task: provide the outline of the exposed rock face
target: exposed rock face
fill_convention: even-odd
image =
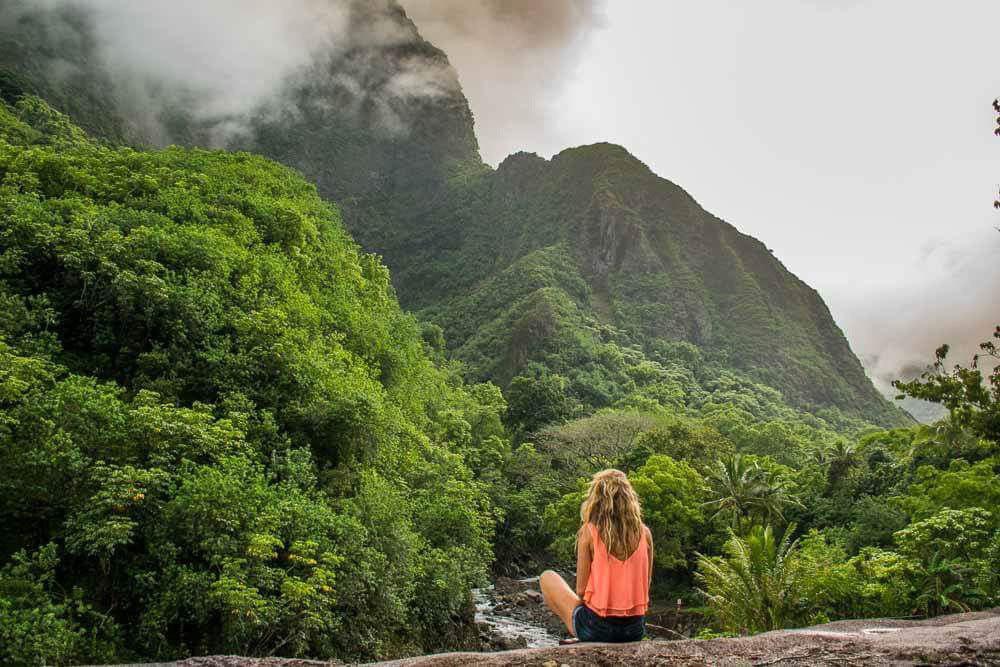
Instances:
[[[581,644],[548,649],[520,650],[491,654],[456,653],[427,656],[380,664],[397,666],[441,667],[451,665],[663,665],[693,666],[698,665],[915,665],[919,664],[1000,665],[1000,608],[991,611],[946,616],[924,621],[894,621],[890,620],[842,621],[800,630],[775,631],[751,637],[705,641],[650,641],[627,644]]]
[[[1000,608],[988,611],[944,616],[923,621],[881,620],[841,621],[805,629],[776,631],[751,637],[705,641],[648,641],[625,644],[581,644],[539,649],[524,649],[494,653],[451,653],[424,656],[376,664],[386,667],[443,667],[455,665],[530,665],[538,667],[636,665],[668,665],[690,667],[706,665],[748,666],[867,665],[1000,665]],[[310,667],[337,663],[273,658],[250,658],[235,656],[209,656],[189,659],[170,664],[180,667]]]

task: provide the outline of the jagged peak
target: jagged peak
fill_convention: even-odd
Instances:
[[[558,163],[570,161],[586,161],[604,165],[616,162],[627,162],[642,166],[646,171],[650,171],[648,166],[631,153],[623,146],[609,142],[597,142],[568,148],[561,151],[552,158],[552,163]]]

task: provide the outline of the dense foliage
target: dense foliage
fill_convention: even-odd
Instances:
[[[291,171],[253,155],[174,149],[150,153],[98,146],[42,102],[30,97],[0,111],[0,502],[0,629],[0,661],[79,662],[171,657],[214,651],[353,656],[388,655],[437,645],[465,610],[470,585],[483,579],[489,563],[493,515],[486,487],[469,471],[461,452],[495,437],[505,405],[496,388],[464,388],[430,361],[417,323],[398,309],[385,267],[359,251],[343,230],[336,211]]]
[[[948,418],[918,427],[876,393],[818,295],[787,272],[764,246],[702,210],[682,189],[657,177],[622,148],[604,144],[566,151],[550,161],[520,153],[493,171],[479,161],[468,106],[460,95],[394,104],[406,132],[387,133],[368,122],[334,77],[304,78],[286,92],[297,112],[284,119],[264,114],[233,142],[294,165],[345,208],[346,223],[366,248],[385,252],[404,300],[426,323],[401,311],[384,265],[352,242],[335,207],[295,173],[256,155],[176,148],[150,152],[97,143],[29,92],[41,92],[106,140],[148,141],[111,108],[82,15],[62,8],[63,43],[19,0],[17,29],[0,36],[0,241],[0,594],[0,663],[60,663],[163,659],[214,651],[360,659],[419,652],[459,643],[469,623],[470,589],[494,571],[529,574],[555,560],[570,563],[584,480],[599,468],[615,466],[630,474],[656,542],[655,594],[701,606],[715,630],[739,633],[845,617],[927,615],[1000,603],[1000,449],[996,424],[1000,376],[973,368],[944,369],[945,349],[927,377],[898,386],[903,393],[944,405]],[[382,52],[355,55],[358,62],[392,63],[416,54],[441,63],[444,58],[387,2],[403,38]],[[205,133],[181,114],[171,126],[184,144],[204,144]],[[69,78],[50,81],[52,59],[78,61]],[[332,56],[316,65],[327,74],[346,65]]]
[[[351,658],[412,653],[460,642],[468,622],[470,587],[485,580],[492,558],[498,571],[523,572],[556,558],[570,559],[584,479],[595,470],[614,465],[630,473],[657,543],[656,591],[699,604],[703,590],[718,629],[739,632],[849,615],[938,613],[996,602],[1000,478],[991,415],[996,403],[970,386],[977,369],[938,372],[902,389],[946,404],[952,416],[934,426],[883,431],[834,410],[807,412],[790,407],[777,391],[707,362],[697,347],[682,342],[660,347],[656,357],[607,341],[601,355],[619,365],[625,379],[599,411],[570,387],[581,380],[536,363],[509,384],[506,397],[494,384],[465,385],[446,358],[443,332],[400,311],[384,266],[359,251],[340,225],[337,211],[294,173],[257,156],[175,148],[150,153],[96,144],[37,98],[25,97],[0,109],[0,481],[0,656],[14,663],[155,659],[218,651]],[[762,577],[751,602],[732,585],[748,586],[747,573]]]
[[[543,511],[556,556],[571,564],[584,475],[611,464],[627,471],[643,501],[645,516],[658,546],[655,582],[657,597],[685,597],[692,606],[707,602],[707,619],[717,630],[729,633],[755,632],[845,618],[884,616],[925,616],[984,607],[1000,603],[1000,447],[992,428],[1000,376],[994,370],[986,380],[977,366],[946,371],[940,363],[919,380],[898,385],[907,394],[944,403],[951,415],[935,425],[888,430],[815,424],[813,415],[791,413],[772,421],[736,408],[752,397],[766,405],[766,392],[743,397],[737,393],[684,409],[670,403],[641,412],[607,411],[539,431],[535,438],[551,469],[537,483],[564,488],[564,495]],[[988,356],[995,348],[990,341],[982,346]]]
[[[492,170],[479,156],[471,111],[444,54],[424,40],[396,2],[340,1],[353,34],[391,31],[394,39],[317,51],[308,67],[291,74],[278,92],[280,104],[259,108],[237,122],[240,132],[226,132],[228,118],[205,118],[166,98],[159,108],[130,109],[128,95],[114,108],[107,95],[109,74],[92,52],[96,38],[83,12],[12,0],[7,21],[0,12],[0,96],[31,89],[49,97],[84,127],[107,138],[153,144],[218,145],[259,153],[301,170],[325,196],[343,206],[345,224],[364,249],[384,256],[404,306],[442,327],[452,357],[462,361],[465,379],[494,382],[506,390],[519,378],[543,392],[558,388],[565,401],[547,406],[560,419],[611,406],[640,387],[658,398],[687,389],[658,368],[667,363],[692,370],[697,387],[738,378],[778,390],[787,404],[816,412],[832,409],[880,426],[902,426],[913,422],[877,393],[819,295],[788,271],[764,244],[707,212],[685,190],[660,177],[619,145],[598,144],[565,150],[550,160],[519,152]],[[414,61],[423,64],[439,85],[431,96],[393,96],[393,83]],[[75,64],[66,75],[51,62],[59,56]],[[527,429],[539,425],[527,414]]]

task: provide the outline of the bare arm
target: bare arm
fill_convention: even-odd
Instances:
[[[589,578],[590,571],[593,553],[593,547],[590,532],[584,524],[578,533],[577,546],[577,568],[576,591],[577,595],[582,599],[584,596]]]
[[[650,589],[652,588],[652,584],[654,561],[654,548],[652,536],[650,529],[644,525],[643,527],[645,531],[647,546],[648,544],[648,556],[649,570],[648,575],[649,579]],[[647,604],[649,604],[649,600],[647,598]]]

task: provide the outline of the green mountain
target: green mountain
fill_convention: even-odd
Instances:
[[[832,406],[875,422],[897,422],[900,416],[874,389],[819,295],[792,274],[759,242],[705,211],[681,188],[657,176],[620,146],[599,144],[566,150],[549,161],[524,153],[509,157],[495,170],[467,179],[427,219],[432,221],[397,245],[387,243],[381,249],[394,271],[402,301],[443,325],[458,358],[468,363],[475,375],[506,383],[537,359],[564,374],[580,368],[591,342],[615,340],[638,349],[648,358],[662,363],[675,356],[677,342],[694,344],[709,364],[739,371],[754,380],[778,389],[789,403],[806,408]],[[591,395],[587,402],[597,406],[616,397],[613,389],[609,396]],[[614,364],[588,358],[596,374]]]
[[[830,410],[886,426],[910,423],[907,415],[887,402],[874,388],[819,295],[791,273],[760,242],[709,213],[678,186],[659,177],[621,147],[605,144],[568,149],[548,161],[526,152],[511,156],[495,170],[480,161],[471,112],[444,54],[423,39],[403,11],[391,2],[380,10],[350,2],[354,31],[374,20],[389,21],[404,38],[318,56],[309,67],[287,78],[279,110],[265,105],[243,120],[243,130],[225,137],[225,147],[256,151],[298,169],[318,186],[320,193],[341,205],[347,227],[364,248],[384,256],[403,306],[442,327],[452,356],[465,364],[469,377],[493,380],[506,388],[514,378],[556,376],[575,403],[575,414],[618,403],[660,382],[668,366],[679,363],[696,372],[704,389],[725,371],[778,390],[788,404],[810,411]],[[64,107],[82,126],[112,139],[137,132],[125,103],[109,114],[106,99],[94,94],[108,76],[94,50],[86,18],[75,14],[62,21],[61,42],[53,43],[52,19],[25,10],[0,35],[0,84],[7,92],[66,90],[37,57],[71,47],[80,52],[69,80],[84,92]],[[214,123],[172,107],[162,109],[160,121],[170,140],[194,146],[218,137]],[[432,95],[394,95],[396,77],[416,65],[433,72],[438,86]]]

